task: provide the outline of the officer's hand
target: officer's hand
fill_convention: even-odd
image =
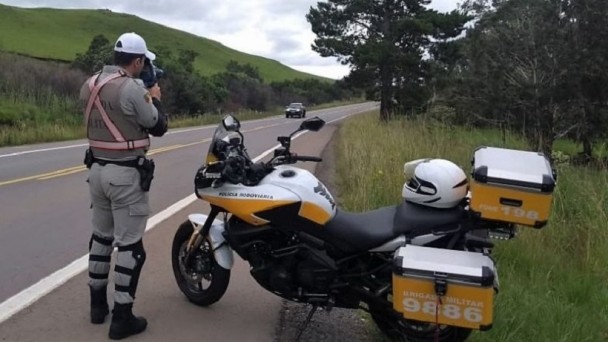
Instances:
[[[156,83],[153,87],[149,89],[149,92],[152,97],[157,99],[160,100],[161,100],[161,91],[159,85],[158,87],[158,83]]]

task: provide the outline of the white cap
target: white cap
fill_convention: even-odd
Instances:
[[[141,36],[133,32],[122,34],[117,40],[114,47],[114,51],[127,53],[134,54],[139,54],[144,55],[151,61],[155,60],[156,56],[155,54],[147,50],[146,42]]]

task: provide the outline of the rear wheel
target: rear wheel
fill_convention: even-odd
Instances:
[[[380,330],[394,341],[413,342],[431,342],[435,341],[444,342],[460,342],[465,341],[473,331],[470,329],[444,325],[438,325],[431,323],[409,320],[405,319],[402,314],[398,313],[393,310],[392,305],[389,307],[376,307],[370,306],[370,315]],[[477,231],[473,234],[481,238],[488,238],[488,231]],[[472,249],[476,252],[483,252],[483,249]],[[392,294],[392,289],[387,291]],[[393,302],[389,298],[388,302]]]
[[[230,276],[230,270],[225,269],[218,265],[216,261],[209,241],[205,239],[196,250],[192,251],[189,263],[185,264],[186,248],[193,231],[192,225],[188,220],[179,227],[174,237],[172,248],[172,263],[174,275],[179,288],[190,301],[201,306],[208,306],[218,301],[223,295],[228,287]]]
[[[386,310],[370,308],[370,313],[372,318],[380,330],[393,341],[406,342],[432,342],[436,341],[443,342],[461,342],[466,340],[471,333],[470,329],[461,328],[444,325],[439,325],[409,320],[407,320],[400,315],[394,312],[387,312]]]

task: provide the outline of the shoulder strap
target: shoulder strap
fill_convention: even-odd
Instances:
[[[91,92],[87,105],[85,112],[85,119],[88,125],[89,123],[90,115],[94,105],[101,115],[104,122],[108,128],[110,132],[116,141],[120,142],[124,142],[126,140],[122,134],[111,120],[101,104],[99,97],[99,93],[104,86],[111,81],[118,78],[126,76],[125,72],[117,72],[107,77],[95,86],[95,83],[98,77],[91,77],[88,84],[89,88]]]
[[[104,122],[115,140],[115,142],[100,141],[89,139],[89,146],[97,148],[111,150],[130,150],[140,148],[146,148],[150,146],[150,141],[149,137],[143,139],[127,141],[123,135],[109,117],[102,105],[99,99],[99,93],[102,87],[113,80],[127,75],[121,71],[111,75],[96,85],[95,84],[99,76],[91,78],[88,83],[89,89],[91,92],[85,112],[85,118],[88,127],[91,112],[94,104],[100,113]]]

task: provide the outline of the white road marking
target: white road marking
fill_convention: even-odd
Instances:
[[[63,268],[42,279],[33,285],[6,300],[0,304],[0,324],[38,300],[80,273],[87,270],[88,266],[88,253]],[[192,194],[177,202],[150,218],[147,223],[146,231],[151,230],[170,217],[197,200],[196,194]],[[277,144],[252,160],[257,162],[267,156],[281,145]],[[357,112],[338,118],[327,123],[332,123],[359,113]],[[292,139],[296,139],[310,131],[304,131],[295,135]]]
[[[35,284],[17,294],[0,304],[0,324],[12,316],[35,302],[56,288],[62,285],[74,277],[88,268],[88,253],[71,263],[65,267],[42,279]],[[146,231],[150,230],[173,215],[194,202],[198,198],[193,194],[177,202],[150,218],[147,223]]]
[[[16,156],[33,153],[52,151],[57,150],[68,149],[72,148],[88,146],[88,143],[84,144],[80,144],[64,146],[59,147],[49,148],[34,150],[30,150],[0,155],[0,158],[11,157]]]

